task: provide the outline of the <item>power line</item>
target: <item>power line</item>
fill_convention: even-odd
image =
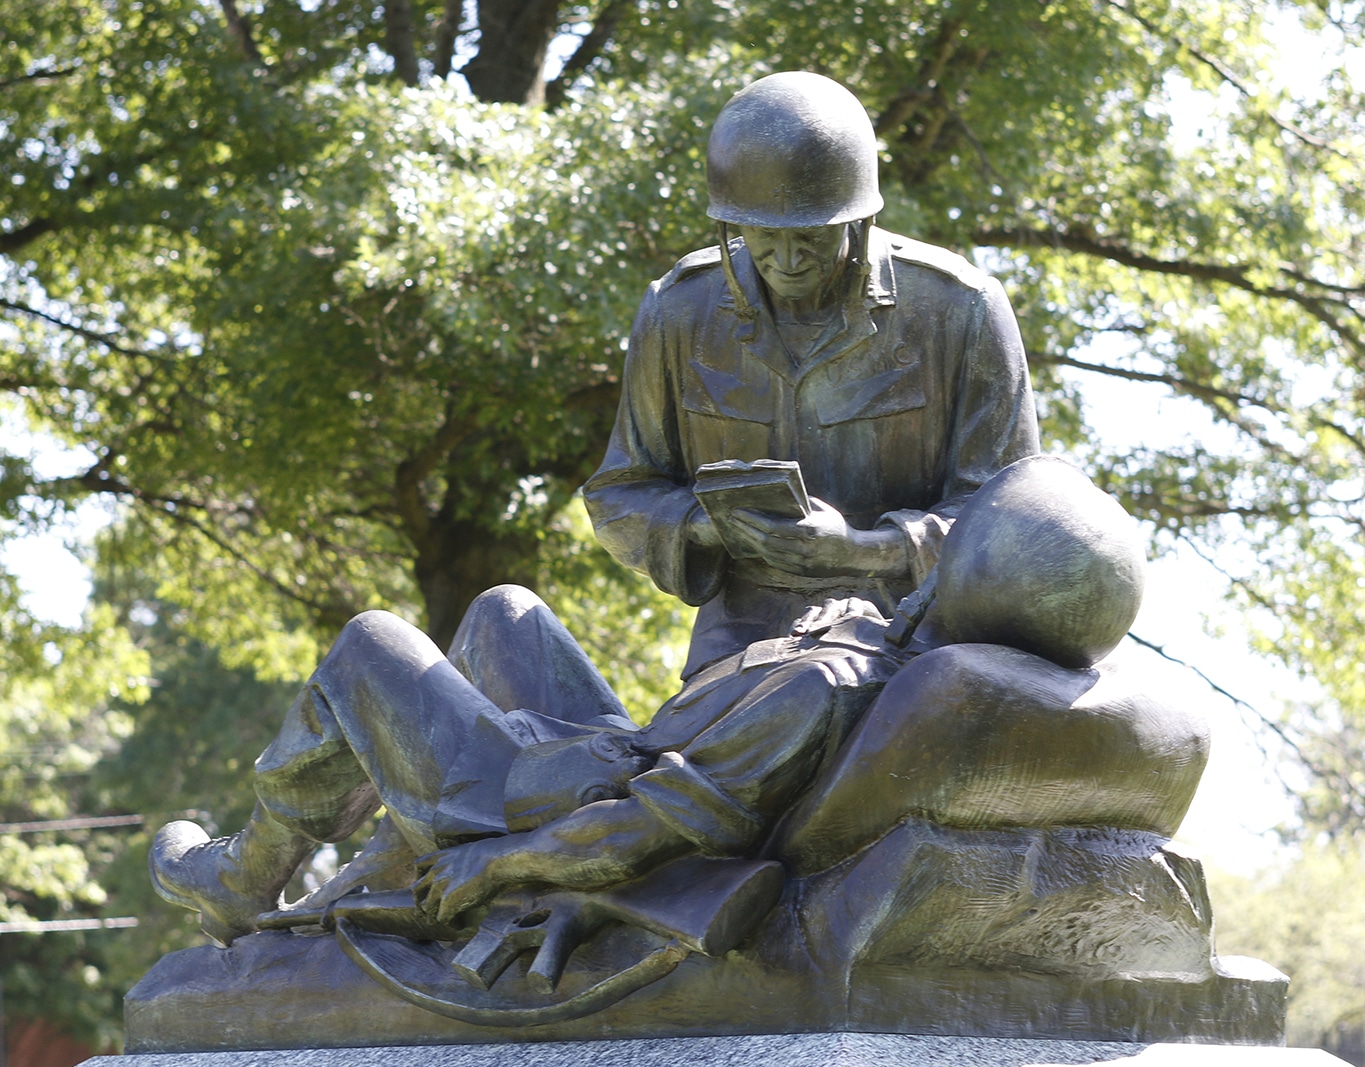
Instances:
[[[8,922],[0,922],[0,934],[13,933],[32,933],[105,929],[122,929],[138,927],[139,920],[135,917],[100,918],[56,920],[32,920]]]
[[[146,819],[141,815],[118,815],[99,817],[76,817],[65,819],[8,823],[0,823],[0,834],[116,827],[141,826]]]

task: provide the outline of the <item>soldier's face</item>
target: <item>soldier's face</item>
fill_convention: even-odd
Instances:
[[[840,272],[848,254],[848,228],[845,223],[827,226],[789,228],[739,227],[761,276],[771,292],[780,299],[794,302],[807,300],[818,295]]]

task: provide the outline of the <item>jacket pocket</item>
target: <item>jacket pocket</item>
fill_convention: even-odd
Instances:
[[[705,364],[693,358],[690,363],[689,373],[683,389],[682,407],[689,412],[769,425],[774,421],[775,399],[766,368],[755,368],[755,379],[743,377]]]
[[[816,416],[823,427],[846,422],[890,416],[925,407],[927,402],[922,372],[917,364],[909,367],[895,367],[867,377],[838,383],[822,383],[815,399]]]

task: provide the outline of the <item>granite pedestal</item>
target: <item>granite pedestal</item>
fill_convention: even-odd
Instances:
[[[1331,1067],[1345,1062],[1320,1049],[946,1037],[852,1033],[766,1035],[525,1044],[347,1048],[304,1050],[171,1053],[92,1058],[81,1067],[500,1067],[670,1067],[681,1063],[694,1067],[1059,1067],[1063,1065],[1131,1065],[1135,1067]]]

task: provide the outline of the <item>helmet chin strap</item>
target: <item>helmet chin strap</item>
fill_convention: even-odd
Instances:
[[[850,259],[850,265],[854,270],[854,282],[850,294],[859,301],[866,293],[871,271],[869,256],[870,233],[876,216],[869,216],[858,223],[849,225],[853,235],[853,253]],[[730,233],[728,224],[724,221],[717,220],[722,266],[727,285],[732,297],[736,314],[743,322],[751,324],[757,319],[757,310],[749,301],[738,281],[729,247]]]
[[[757,311],[749,301],[739,285],[729,248],[729,230],[727,222],[717,221],[718,228],[722,265],[727,285],[732,297],[736,315],[748,325],[756,321]]]
[[[859,298],[865,297],[872,268],[869,256],[870,233],[875,221],[875,216],[869,216],[858,223],[855,230],[854,252],[852,262],[856,272],[856,285],[855,292]]]

